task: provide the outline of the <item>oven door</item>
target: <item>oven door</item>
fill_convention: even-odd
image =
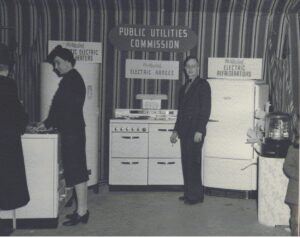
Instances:
[[[177,143],[173,144],[170,141],[170,137],[173,131],[174,126],[174,122],[169,124],[150,124],[149,127],[149,157],[152,158],[179,158],[181,157],[180,148],[180,141],[177,141]]]
[[[111,157],[126,158],[147,158],[148,156],[148,133],[131,133],[130,133],[115,132],[111,133]]]

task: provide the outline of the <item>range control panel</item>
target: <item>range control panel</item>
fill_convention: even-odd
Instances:
[[[134,133],[148,133],[148,125],[146,124],[135,124],[127,123],[129,124],[123,123],[111,123],[110,128],[111,132],[117,132]]]
[[[114,114],[114,118],[117,119],[130,119],[134,120],[138,119],[151,120],[176,120],[177,114],[177,110],[173,110],[155,109],[115,109]]]

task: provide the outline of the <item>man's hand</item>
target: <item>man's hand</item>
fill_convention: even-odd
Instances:
[[[200,143],[202,140],[202,133],[198,132],[195,132],[194,138],[194,142],[196,143]]]
[[[177,142],[178,135],[176,131],[173,131],[170,138],[170,142],[173,144]]]

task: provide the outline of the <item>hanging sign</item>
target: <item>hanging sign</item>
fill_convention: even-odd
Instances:
[[[177,61],[169,61],[147,60],[126,59],[126,63],[125,76],[127,78],[151,79],[159,79],[178,80],[179,78],[179,62]]]
[[[262,58],[208,58],[208,78],[231,79],[262,79]]]
[[[111,30],[109,34],[109,38],[111,42],[114,46],[120,50],[150,51],[182,52],[186,51],[192,48],[196,45],[197,41],[197,37],[195,33],[190,29],[186,27],[180,26],[156,26],[134,25],[118,25]]]
[[[48,43],[48,53],[52,51],[57,45],[61,45],[64,48],[71,50],[77,62],[90,63],[101,63],[102,61],[102,46],[101,42],[88,42],[68,41],[54,41],[50,40]]]

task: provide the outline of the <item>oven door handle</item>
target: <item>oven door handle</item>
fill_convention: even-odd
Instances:
[[[130,162],[121,162],[121,164],[130,165]]]
[[[157,162],[157,164],[161,164],[165,165],[167,163],[163,162]]]
[[[141,137],[137,136],[123,136],[120,138],[127,139],[138,139]]]
[[[167,131],[167,129],[158,129],[158,131]]]
[[[131,164],[135,165],[140,163],[138,162],[131,162],[133,163],[127,162],[121,162],[121,164],[129,165]]]

